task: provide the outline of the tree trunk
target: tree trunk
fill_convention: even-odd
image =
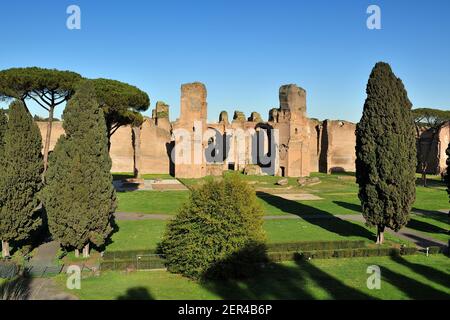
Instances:
[[[89,243],[85,245],[83,249],[83,258],[89,258],[89,251],[90,251],[89,247]]]
[[[75,257],[78,258],[79,256],[79,249],[75,249]]]
[[[47,124],[46,140],[45,141],[43,155],[44,170],[43,175],[46,171],[48,166],[48,155],[49,151],[50,143],[52,128],[52,124],[54,111],[54,107],[50,107],[49,110],[49,116]]]
[[[385,227],[381,225],[380,225],[378,226],[377,227],[377,240],[376,244],[382,245],[384,241],[384,231]]]
[[[141,147],[140,134],[141,130],[140,127],[133,127],[132,130],[133,139],[134,159],[134,177],[136,178],[140,178],[140,171],[141,165],[140,161],[141,157]]]
[[[3,240],[1,241],[2,247],[2,257],[5,258],[10,256],[9,242],[7,241],[3,241]]]
[[[421,166],[422,172],[422,178],[423,186],[426,187],[427,185],[427,179],[426,174],[427,166],[427,162],[423,162]]]

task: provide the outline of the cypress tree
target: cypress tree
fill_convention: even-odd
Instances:
[[[383,233],[386,226],[397,231],[407,224],[412,205],[415,200],[416,147],[413,118],[411,112],[411,105],[402,81],[396,77],[387,63],[379,62],[374,67],[369,78],[366,91],[367,95],[361,120],[358,124],[356,130],[356,176],[359,187],[359,196],[362,206],[363,215],[368,225],[377,227],[377,243],[382,244],[384,239]]]
[[[83,249],[83,256],[88,258],[90,244],[100,247],[104,246],[112,231],[113,216],[116,206],[116,195],[112,184],[111,161],[108,151],[108,143],[106,127],[103,112],[96,101],[95,93],[89,84],[85,81],[80,87],[78,91],[68,103],[64,112],[64,123],[65,135],[59,139],[51,156],[45,179],[47,183],[42,194],[42,199],[47,213],[50,232],[66,248],[74,248],[77,256],[80,249]]]
[[[8,115],[9,119],[4,133],[1,159],[0,164],[0,235],[2,242],[2,256],[9,256],[9,245],[10,241],[20,242],[29,239],[30,235],[41,225],[42,221],[36,210],[38,204],[37,193],[40,189],[43,169],[43,161],[41,152],[42,146],[40,131],[22,102],[15,101],[10,105]],[[4,118],[0,122],[4,124]]]
[[[450,201],[450,142],[446,151],[447,157],[446,164],[447,166],[446,173],[445,177],[447,185],[447,192],[449,196],[449,203]],[[450,209],[448,214],[450,215]]]

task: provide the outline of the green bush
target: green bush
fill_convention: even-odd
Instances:
[[[348,240],[342,240],[340,241],[306,241],[296,242],[280,243],[276,243],[268,244],[267,248],[269,252],[297,251],[314,250],[329,250],[351,248],[359,248],[367,246],[365,240],[358,240],[354,241]]]
[[[180,273],[188,277],[196,279],[205,278],[236,278],[248,276],[253,273],[261,261],[265,261],[265,235],[263,229],[263,211],[258,203],[254,189],[243,181],[236,175],[231,175],[219,180],[210,180],[192,192],[190,198],[173,220],[169,222],[160,247],[162,252],[166,255],[168,268],[170,272]]]

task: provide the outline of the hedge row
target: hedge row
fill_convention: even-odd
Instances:
[[[430,246],[428,249],[428,253],[430,254],[434,254],[445,253],[446,251],[447,250],[443,247],[435,246]],[[426,253],[426,248],[425,251]]]
[[[153,257],[143,257],[140,259],[124,259],[104,260],[100,265],[100,270],[124,270],[128,269],[139,270],[143,270],[158,269],[165,268],[166,260],[158,255]]]
[[[401,249],[395,248],[351,248],[331,250],[316,250],[293,252],[269,252],[268,255],[270,260],[274,262],[278,262],[302,259],[315,259],[338,258],[365,257],[399,255],[408,255],[417,253],[417,248],[413,247],[406,247]]]
[[[341,240],[337,241],[306,241],[296,242],[278,243],[268,244],[267,246],[268,252],[284,252],[293,251],[297,252],[300,251],[323,250],[351,249],[352,248],[362,248],[366,247],[366,242],[363,240]]]
[[[139,256],[141,255],[156,254],[156,250],[131,250],[127,251],[106,251],[103,256],[104,260],[122,259],[129,260],[136,259],[138,255]]]

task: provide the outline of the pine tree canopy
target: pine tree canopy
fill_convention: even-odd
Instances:
[[[375,65],[369,78],[366,91],[367,95],[361,120],[358,124],[356,130],[356,175],[359,186],[359,197],[362,203],[363,215],[370,226],[387,227],[397,231],[408,222],[410,210],[415,199],[416,144],[413,118],[411,112],[411,105],[402,81],[396,77],[387,63],[380,62]]]
[[[68,103],[64,113],[64,123],[65,135],[59,139],[50,158],[50,163],[46,178],[47,184],[43,190],[42,197],[48,217],[49,228],[54,237],[58,239],[64,247],[79,249],[90,243],[102,248],[112,231],[113,216],[116,206],[116,194],[112,184],[111,161],[109,154],[106,127],[102,109],[98,105],[94,90],[86,80],[79,88],[73,97]]]
[[[0,163],[0,236],[3,241],[20,241],[28,239],[33,231],[35,231],[41,224],[41,220],[36,211],[38,204],[37,193],[41,187],[41,177],[43,169],[43,164],[41,151],[42,147],[41,135],[39,129],[21,101],[13,101],[9,108],[7,125],[3,138],[3,147],[0,151],[2,155]],[[2,124],[6,120],[0,116],[0,133],[5,124]]]

